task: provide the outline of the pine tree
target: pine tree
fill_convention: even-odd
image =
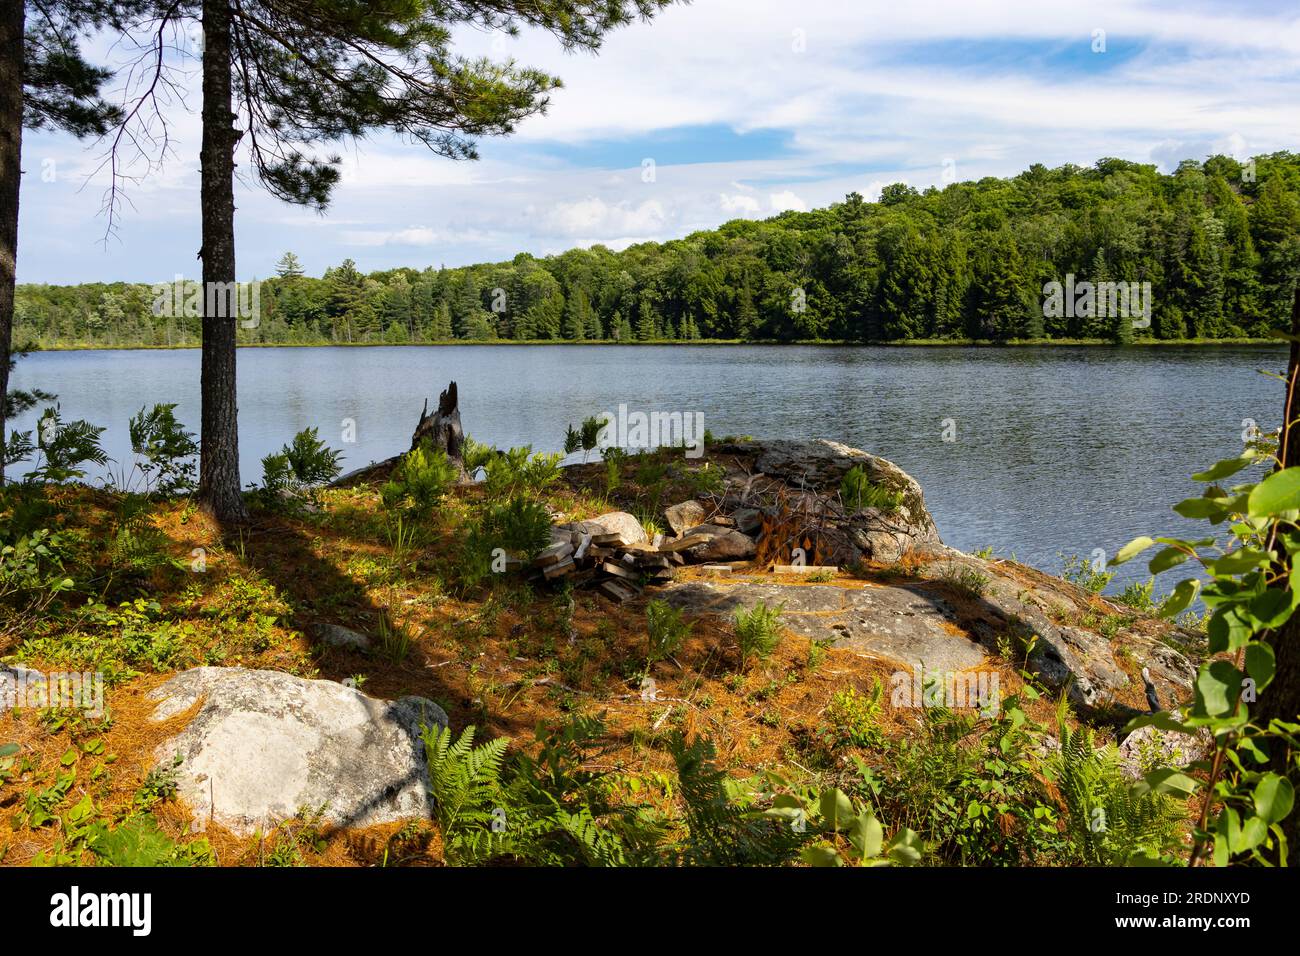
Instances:
[[[167,69],[168,29],[195,20],[203,26],[201,188],[203,283],[207,290],[232,287],[236,277],[233,184],[236,148],[243,144],[254,175],[277,199],[324,209],[339,178],[340,157],[322,158],[311,148],[385,130],[405,135],[450,159],[476,159],[476,137],[509,134],[520,120],[544,109],[557,79],[539,70],[460,57],[451,52],[451,36],[461,28],[514,33],[523,25],[551,32],[568,48],[597,49],[606,33],[638,16],[649,18],[671,0],[467,0],[455,3],[427,3],[416,0],[293,0],[172,0],[155,8],[156,19],[148,24],[143,89],[127,118],[146,127],[161,107],[151,95]],[[198,503],[221,520],[243,520],[247,514],[240,490],[236,409],[235,324],[226,318],[233,311],[228,304],[204,315],[201,366],[201,447]],[[478,317],[454,314],[472,334],[480,334]],[[126,140],[141,142],[140,130]]]
[[[276,272],[283,279],[301,278],[305,273],[298,258],[292,251],[286,251],[276,265]]]
[[[60,129],[79,137],[103,134],[124,115],[100,97],[100,88],[112,74],[83,60],[78,44],[80,37],[101,27],[118,28],[123,20],[136,15],[147,3],[77,0],[5,0],[0,5],[0,449],[4,446],[9,376],[13,337],[23,127]],[[4,474],[4,456],[0,453],[0,481]]]

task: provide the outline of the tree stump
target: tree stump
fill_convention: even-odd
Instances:
[[[458,393],[456,381],[452,381],[446,390],[441,392],[437,408],[434,413],[429,413],[427,399],[412,437],[411,450],[427,442],[433,450],[442,450],[458,468],[461,473],[465,472],[463,457],[464,434],[458,404]]]

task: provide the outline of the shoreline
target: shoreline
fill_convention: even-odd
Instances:
[[[793,341],[771,340],[654,340],[627,342],[611,340],[457,340],[395,343],[385,342],[348,343],[239,343],[238,349],[287,348],[309,348],[446,347],[468,346],[483,347],[520,346],[552,347],[557,346],[614,347],[679,346],[686,347],[717,346],[730,347],[758,346],[856,348],[1011,348],[1078,347],[1120,349],[1182,347],[1205,347],[1274,345],[1281,349],[1287,345],[1281,338],[1260,338],[1142,340],[1123,344],[1097,339],[1045,339],[996,341],[975,339],[905,340],[866,342],[847,340],[803,340]],[[28,353],[92,351],[170,351],[199,349],[201,345],[119,345],[78,343],[31,347]]]

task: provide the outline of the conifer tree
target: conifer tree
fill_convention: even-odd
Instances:
[[[516,34],[522,26],[549,31],[567,48],[597,49],[607,32],[640,16],[647,19],[672,0],[369,0],[364,5],[351,0],[154,0],[151,20],[138,26],[154,39],[149,53],[157,64],[127,117],[132,122],[149,110],[163,120],[156,89],[164,74],[169,30],[180,31],[193,22],[202,26],[201,251],[205,307],[203,321],[201,445],[198,503],[221,520],[242,520],[246,515],[239,480],[233,304],[218,291],[232,288],[236,277],[233,180],[237,150],[242,150],[257,179],[278,199],[324,209],[339,178],[339,156],[321,158],[314,148],[385,129],[409,138],[448,159],[474,159],[477,137],[509,134],[520,120],[544,109],[559,80],[537,69],[459,56],[452,49],[451,36],[458,26]],[[485,318],[460,312],[463,333],[482,335]]]

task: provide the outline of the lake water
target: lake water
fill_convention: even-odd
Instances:
[[[538,451],[560,451],[566,425],[625,403],[630,410],[700,412],[714,436],[829,437],[892,459],[919,480],[944,541],[967,552],[988,546],[1051,572],[1060,570],[1062,552],[1090,555],[1099,547],[1109,555],[1137,534],[1171,532],[1191,527],[1168,509],[1199,488],[1189,474],[1241,450],[1243,421],[1276,428],[1281,416],[1282,385],[1259,372],[1285,370],[1285,348],[1264,346],[1196,348],[874,348],[779,346],[451,346],[241,349],[239,355],[241,465],[245,483],[260,480],[260,459],[309,425],[345,454],[346,469],[405,450],[426,395],[433,405],[449,380],[458,380],[464,428],[476,439],[503,447],[530,443]],[[199,352],[102,350],[36,353],[18,362],[13,384],[56,392],[66,420],[82,418],[106,427],[105,446],[118,462],[131,460],[126,421],[145,404],[177,402],[177,415],[194,431],[199,421]],[[345,420],[355,421],[355,443],[343,443]],[[14,424],[28,429],[34,414]]]

